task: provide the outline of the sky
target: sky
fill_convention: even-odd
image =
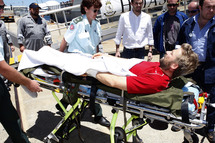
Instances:
[[[39,3],[43,3],[49,0],[4,0],[5,5],[10,6],[10,5],[17,6],[28,6],[32,3],[34,2]],[[68,1],[66,0],[54,0],[60,2],[64,1]]]

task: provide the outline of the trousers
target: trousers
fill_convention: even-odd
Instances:
[[[122,57],[125,58],[130,59],[131,58],[135,58],[144,59],[145,51],[145,47],[142,48],[128,49],[124,47],[122,54]]]
[[[3,126],[8,134],[9,134],[9,136],[12,140],[15,143],[30,143],[26,135],[21,128],[21,122],[19,116],[10,99],[10,95],[1,77],[0,80],[0,121]]]

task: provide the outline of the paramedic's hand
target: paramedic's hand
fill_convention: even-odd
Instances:
[[[90,76],[96,78],[96,74],[97,76],[98,71],[92,69],[88,69],[86,72],[88,76]]]
[[[43,90],[40,88],[40,84],[36,81],[34,80],[30,80],[29,84],[24,85],[32,92],[40,92]]]
[[[146,61],[151,61],[152,59],[152,53],[150,51],[148,54],[148,60]]]
[[[21,47],[20,45],[20,52],[24,52],[25,48],[23,44]]]

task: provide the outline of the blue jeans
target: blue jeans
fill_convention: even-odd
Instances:
[[[122,54],[123,59],[124,58],[126,58],[130,59],[131,58],[135,58],[144,59],[145,51],[145,47],[142,48],[128,49],[124,47]]]

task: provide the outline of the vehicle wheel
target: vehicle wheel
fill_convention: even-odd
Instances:
[[[199,139],[197,135],[193,133],[193,135],[191,135],[193,142],[194,143],[198,143],[199,141]],[[182,143],[189,143],[189,142],[184,136],[184,142]]]
[[[125,138],[126,138],[125,131],[120,127],[115,127],[115,143],[123,143]]]

